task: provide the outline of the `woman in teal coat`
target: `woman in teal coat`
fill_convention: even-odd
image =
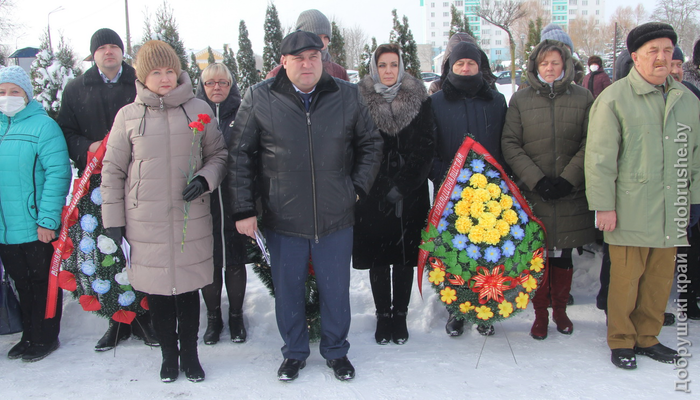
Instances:
[[[23,331],[21,341],[9,351],[8,358],[30,362],[41,360],[59,347],[58,338],[61,314],[61,290],[55,318],[44,319],[50,266],[53,248],[50,242],[56,238],[56,232],[60,225],[61,212],[70,186],[71,172],[66,144],[59,126],[46,113],[40,104],[32,98],[32,86],[29,78],[22,68],[15,66],[0,69],[0,177],[0,255],[6,271],[14,281],[19,295],[22,313]]]

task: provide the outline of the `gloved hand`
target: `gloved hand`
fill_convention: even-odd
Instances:
[[[109,227],[111,228],[106,228],[106,236],[113,240],[119,246],[122,242],[122,238],[124,235],[124,231],[125,231],[124,227]]]
[[[557,198],[561,198],[567,196],[571,193],[573,189],[573,185],[569,183],[566,179],[561,177],[554,179],[555,186],[557,193]]]
[[[206,179],[200,176],[196,176],[186,187],[182,193],[184,200],[188,202],[194,200],[200,196],[205,192],[209,190],[209,187]]]
[[[540,195],[545,202],[551,200],[556,199],[558,195],[554,180],[547,177],[544,177],[536,184],[535,189]]]
[[[700,204],[691,204],[690,209],[690,215],[688,228],[691,228],[697,224],[700,220]]]
[[[393,204],[395,204],[401,200],[405,197],[401,194],[396,186],[393,186],[386,196],[386,200]]]

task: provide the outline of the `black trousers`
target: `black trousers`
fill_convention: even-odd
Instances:
[[[6,271],[14,281],[19,297],[22,312],[23,328],[22,340],[38,344],[50,344],[58,338],[62,311],[62,290],[58,289],[57,308],[55,317],[50,319],[44,319],[46,307],[49,276],[51,258],[54,250],[51,244],[37,241],[13,245],[0,244],[0,258],[3,262]]]

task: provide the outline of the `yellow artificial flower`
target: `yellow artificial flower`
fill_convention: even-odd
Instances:
[[[499,314],[500,314],[505,318],[509,317],[509,315],[513,313],[513,307],[512,303],[509,302],[504,300],[503,302],[498,305],[499,310]]]
[[[501,214],[502,208],[499,202],[498,202],[494,200],[490,200],[486,205],[487,210],[491,213],[496,217],[497,217]]]
[[[441,302],[442,301],[447,304],[451,304],[453,301],[457,300],[456,291],[450,287],[446,287],[446,288],[440,291],[441,298]]]
[[[523,287],[525,288],[528,293],[537,288],[537,280],[533,277],[531,275],[525,283],[523,283]]]
[[[518,216],[517,214],[514,210],[511,209],[504,211],[502,216],[503,220],[507,222],[508,224],[513,225],[517,223],[518,221]]]
[[[482,174],[481,173],[477,173],[472,175],[469,181],[471,186],[475,188],[484,188],[487,186],[488,182],[487,178]]]
[[[500,204],[503,210],[507,210],[512,208],[513,204],[513,201],[511,196],[504,194],[502,194],[500,200]]]
[[[466,314],[468,312],[475,309],[475,306],[472,305],[471,302],[467,301],[467,302],[460,304],[459,308],[461,312]]]
[[[468,203],[470,203],[473,201],[474,193],[474,189],[470,187],[467,187],[462,191],[461,195],[462,199]]]
[[[469,215],[470,211],[471,203],[467,201],[463,200],[458,202],[455,206],[454,210],[456,215],[462,217],[460,216],[464,216]]]
[[[487,320],[494,316],[494,314],[489,307],[485,306],[475,307],[475,312],[477,312],[477,318],[484,320]]]
[[[496,216],[489,212],[483,212],[478,220],[478,224],[485,229],[489,229],[494,227],[497,221]]]
[[[472,201],[475,202],[485,203],[492,199],[489,192],[485,189],[475,189]]]
[[[498,230],[494,228],[491,228],[486,230],[484,237],[484,241],[488,244],[495,245],[499,243],[501,239],[501,236]]]
[[[484,212],[484,204],[479,202],[475,202],[471,204],[470,210],[470,214],[473,218],[477,218],[478,219]]]
[[[495,184],[491,183],[490,183],[486,185],[486,189],[490,194],[493,199],[497,199],[501,194],[501,190],[499,186]]]
[[[517,298],[515,299],[517,308],[524,309],[526,308],[529,302],[529,295],[525,293],[521,292],[520,292]]]
[[[468,235],[469,240],[474,244],[478,244],[484,241],[485,231],[482,227],[478,226],[473,226],[475,227],[472,227]]]
[[[495,225],[495,229],[499,232],[502,238],[510,233],[510,225],[506,222],[502,220],[498,220]]]
[[[543,262],[544,264],[544,262],[542,257],[535,257],[530,261],[531,267],[530,265],[530,270],[532,270],[538,273],[544,268]]]
[[[457,220],[455,224],[457,231],[462,234],[468,234],[470,231],[473,225],[470,217],[466,216],[460,216]]]
[[[435,284],[436,285],[438,285],[444,281],[446,273],[442,270],[439,268],[435,267],[429,274],[429,281]]]

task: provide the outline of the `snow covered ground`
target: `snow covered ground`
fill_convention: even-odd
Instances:
[[[312,353],[298,379],[290,383],[277,382],[276,371],[282,360],[279,348],[282,344],[275,324],[273,300],[251,269],[245,308],[250,340],[243,344],[230,343],[227,332],[216,346],[199,345],[200,359],[206,372],[206,381],[192,384],[182,376],[172,384],[159,382],[160,350],[152,349],[133,339],[121,343],[115,352],[95,353],[92,348],[107,327],[106,321],[82,310],[69,293],[65,296],[60,348],[43,361],[30,363],[6,359],[5,354],[21,335],[0,336],[0,398],[4,400],[25,399],[233,399],[424,399],[473,398],[506,399],[623,399],[698,398],[700,379],[700,358],[689,357],[690,394],[674,391],[676,378],[674,366],[639,357],[637,370],[627,371],[613,367],[605,340],[605,315],[595,308],[601,254],[585,254],[576,259],[573,292],[577,303],[568,309],[576,331],[570,336],[559,334],[550,322],[548,339],[536,342],[528,334],[534,316],[531,307],[507,322],[496,324],[496,334],[485,339],[473,327],[458,338],[448,337],[443,330],[447,314],[426,279],[422,300],[415,286],[408,319],[411,337],[405,345],[378,346],[373,339],[375,324],[374,309],[367,271],[352,271],[351,289],[353,318],[349,339],[351,345],[349,357],[357,369],[357,377],[351,382],[338,382],[319,354],[317,344],[312,344]],[[677,345],[676,326],[662,328],[661,342],[673,347]],[[697,346],[700,342],[700,323],[691,321],[687,338]],[[206,321],[203,302],[200,338]],[[673,301],[667,308],[674,311]]]

